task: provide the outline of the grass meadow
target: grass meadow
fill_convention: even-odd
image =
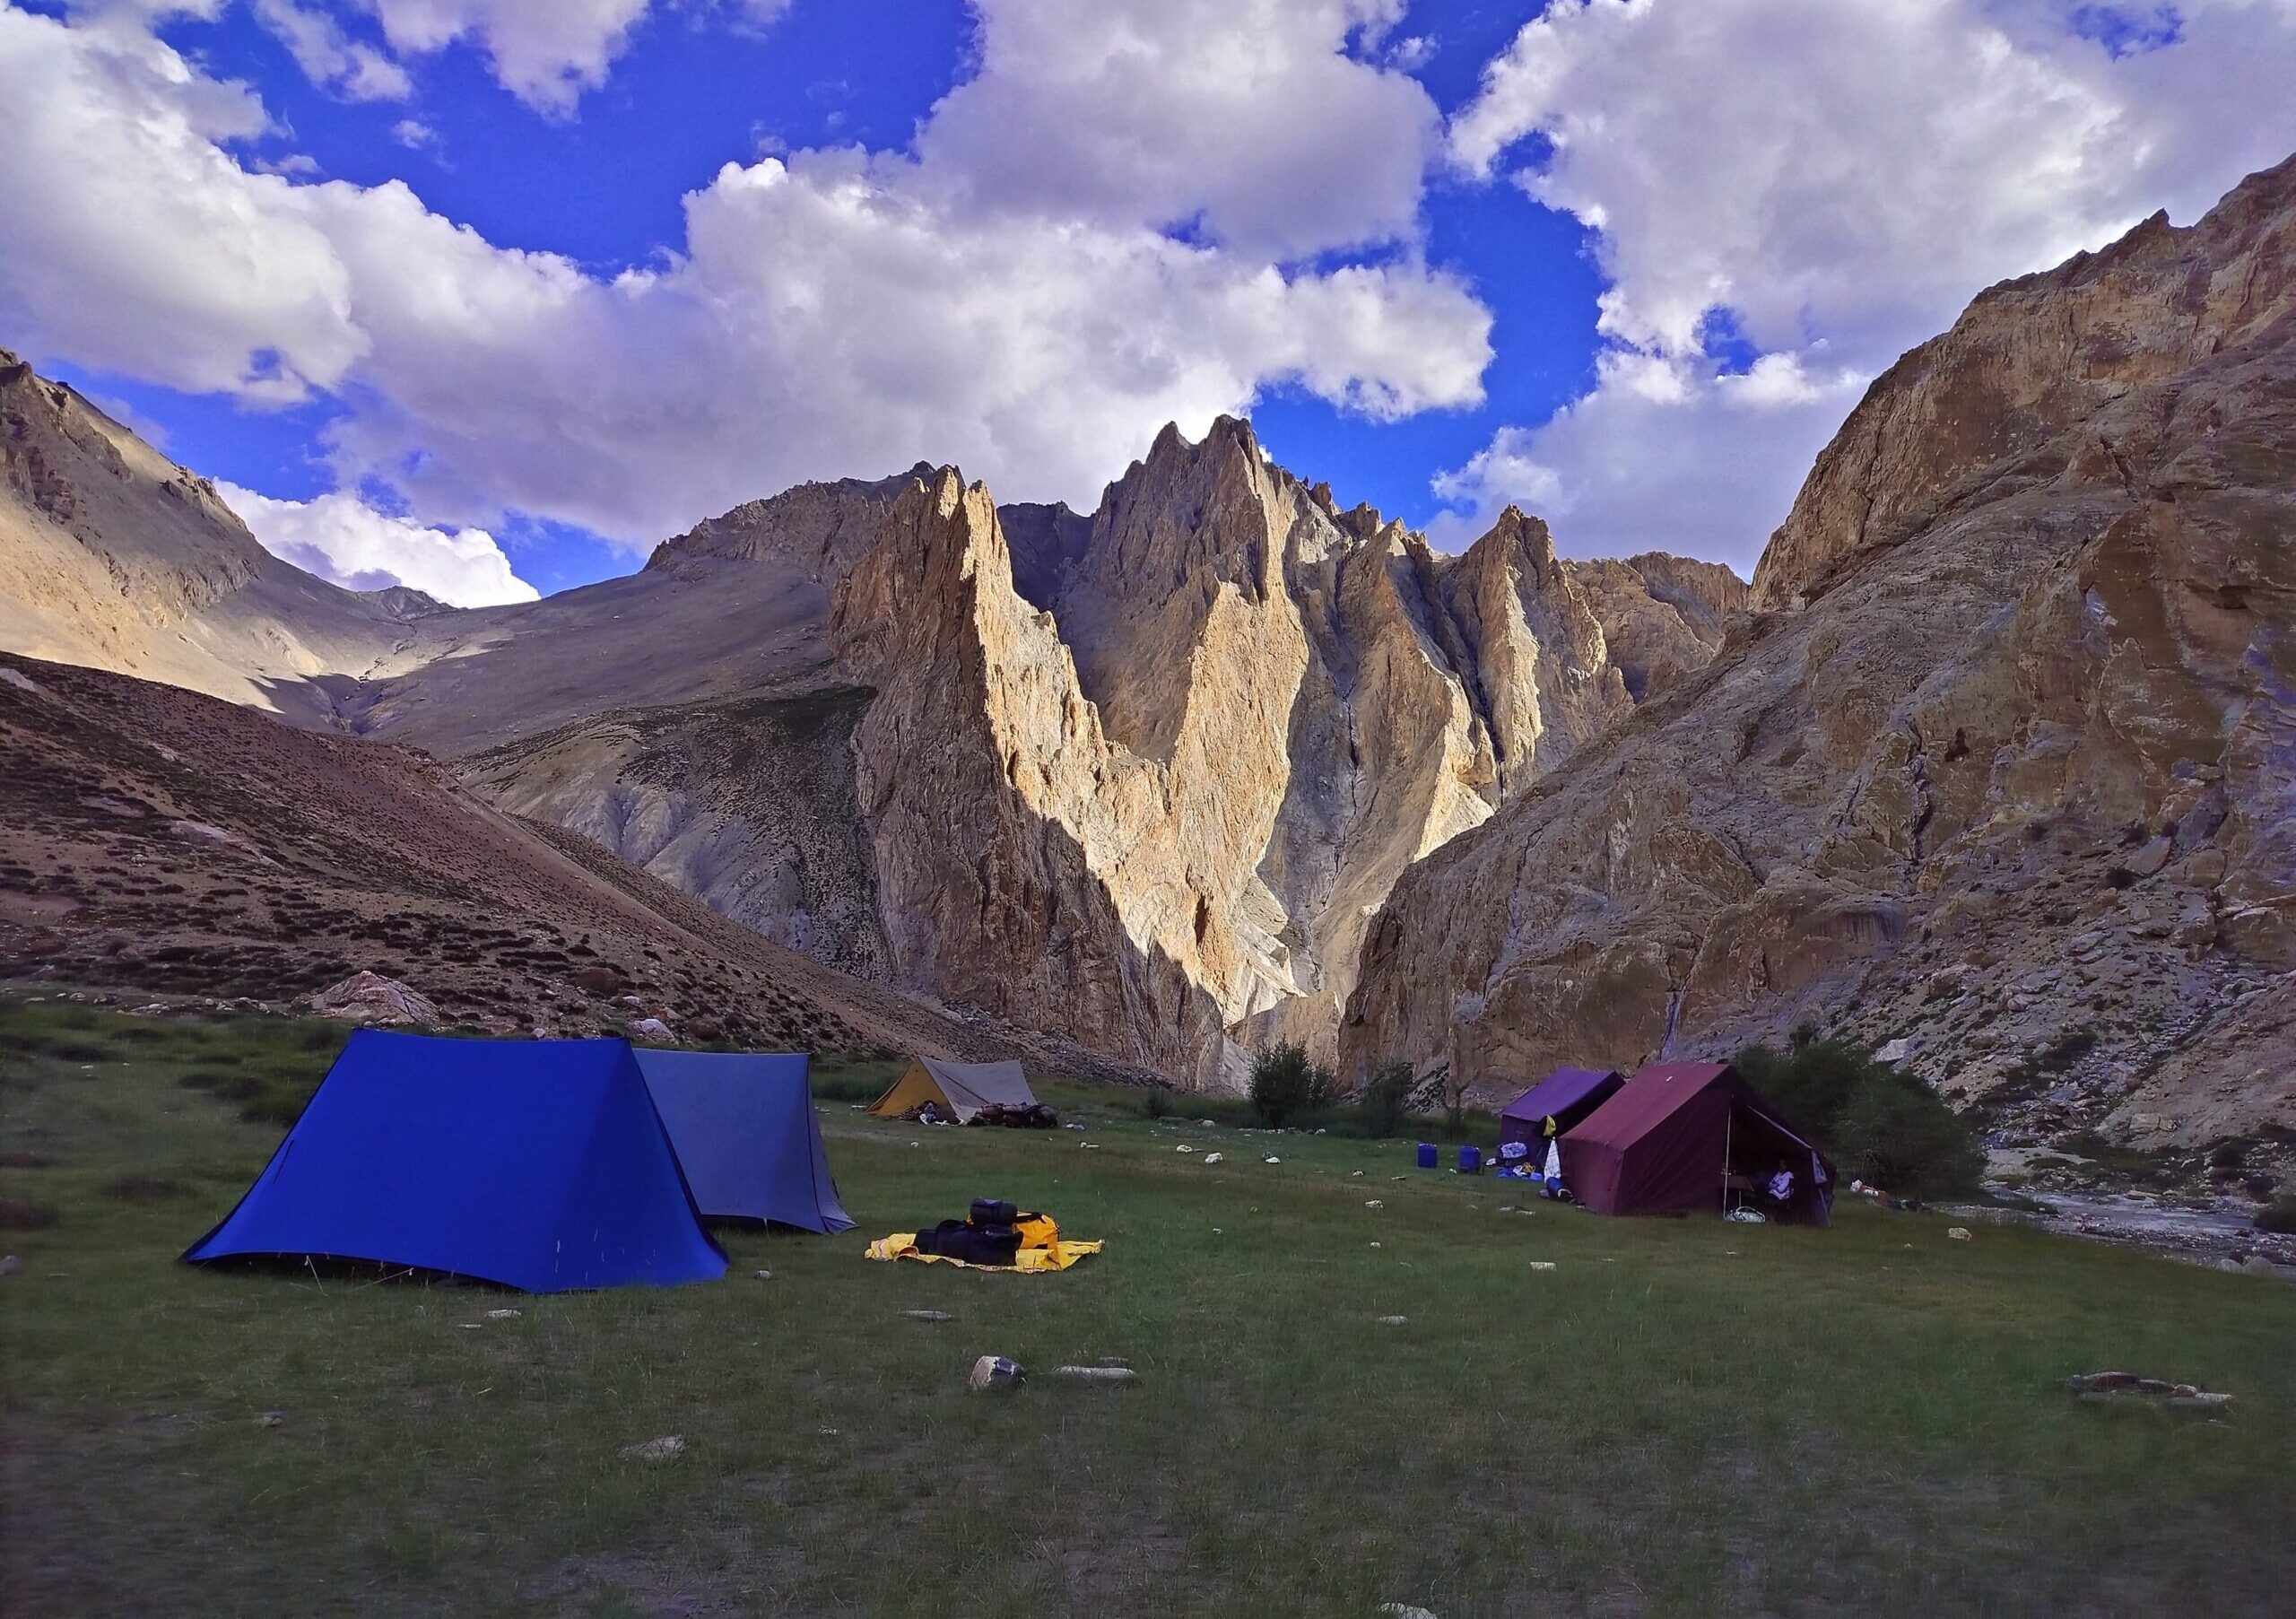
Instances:
[[[0,1284],[6,1443],[0,1500],[0,1609],[12,1615],[1370,1615],[1401,1602],[1440,1615],[2288,1613],[2296,1574],[2296,1293],[2283,1284],[2003,1228],[1949,1241],[1946,1218],[1847,1208],[1830,1232],[1601,1218],[1525,1201],[1514,1183],[1413,1171],[1409,1145],[1147,1119],[1134,1095],[1043,1086],[1084,1132],[964,1131],[873,1122],[855,1109],[875,1074],[823,1072],[821,1110],[839,1189],[860,1228],[836,1238],[730,1231],[728,1277],[709,1285],[542,1298],[445,1285],[201,1272],[174,1262],[257,1173],[344,1031],[287,1019],[149,1020],[52,1002],[0,1006],[0,1245],[21,1263]],[[864,1261],[867,1239],[956,1214],[983,1194],[1043,1209],[1107,1251],[1064,1275],[1024,1277]],[[2060,1380],[2108,1367],[2196,1382],[2237,1397],[2221,1417],[2078,1403]],[[1039,1374],[1018,1390],[971,1394],[964,1372],[982,1353],[1009,1354]],[[1133,1363],[1135,1383],[1073,1387],[1043,1372],[1109,1356]],[[624,1448],[674,1433],[683,1454],[649,1466]]]

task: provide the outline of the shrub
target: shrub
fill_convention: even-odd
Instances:
[[[1813,1136],[1843,1177],[1865,1179],[1900,1196],[1928,1197],[1969,1194],[1978,1189],[1984,1167],[1984,1152],[1970,1127],[1926,1084],[1911,1073],[1877,1062],[1866,1049],[1835,1040],[1814,1040],[1787,1054],[1764,1047],[1749,1048],[1735,1058],[1739,1072],[1795,1125]]]
[[[1172,1099],[1170,1092],[1161,1087],[1147,1090],[1143,1096],[1141,1110],[1144,1117],[1152,1121],[1167,1118],[1172,1112]]]
[[[1329,1071],[1312,1063],[1301,1043],[1283,1041],[1259,1049],[1253,1063],[1248,1095],[1255,1112],[1270,1127],[1282,1127],[1287,1120],[1330,1108],[1336,1100],[1336,1079]]]
[[[1413,1085],[1413,1068],[1408,1062],[1392,1058],[1378,1066],[1359,1104],[1362,1127],[1366,1136],[1383,1139],[1396,1135],[1405,1117],[1405,1105]]]
[[[2296,1233],[2296,1196],[2280,1197],[2258,1209],[2253,1223],[2258,1231],[2277,1233]]]

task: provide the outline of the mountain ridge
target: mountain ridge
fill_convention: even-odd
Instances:
[[[1665,680],[1701,659],[1744,586],[1676,588],[1677,605],[1649,583],[1700,565],[1578,564],[1560,560],[1543,525],[1511,509],[1458,558],[1365,506],[1341,508],[1264,454],[1247,421],[1218,418],[1201,440],[1157,434],[1091,514],[1059,506],[996,506],[983,492],[961,544],[984,555],[994,540],[996,599],[970,631],[908,597],[895,639],[978,635],[979,623],[1004,624],[1000,655],[1037,645],[1019,664],[977,648],[961,658],[966,702],[1017,737],[1088,711],[1100,728],[1097,769],[1033,807],[1011,771],[949,766],[1041,892],[1065,893],[1057,920],[1011,911],[1012,940],[917,926],[969,881],[964,815],[937,854],[888,833],[890,758],[873,756],[873,738],[916,753],[916,720],[872,719],[899,659],[876,657],[842,599],[911,565],[891,553],[918,541],[902,502],[961,475],[924,465],[886,479],[809,483],[749,502],[657,545],[639,571],[528,604],[451,610],[409,591],[315,590],[358,629],[288,660],[153,671],[192,688],[268,705],[296,724],[430,750],[499,805],[581,832],[781,944],[919,993],[1037,1023],[1122,1059],[1202,1084],[1236,1084],[1249,1043],[1295,1035],[1331,1054],[1368,916],[1398,871],[1558,763],[1634,701],[1625,675],[1608,662],[1606,630],[1652,653]],[[211,547],[240,570],[206,594],[200,634],[219,646],[270,636],[275,618],[248,581],[303,578],[214,501],[203,508]],[[144,667],[150,648],[50,648],[97,665]],[[167,537],[148,510],[167,497],[140,486],[116,523]],[[1113,820],[1094,800],[1109,780],[1149,782]],[[973,969],[1014,948],[1025,994]],[[1075,952],[1065,979],[1046,977],[1041,947],[1057,939]],[[1084,980],[1104,967],[1132,988],[1111,1000]],[[931,740],[970,735],[962,713],[943,712]],[[903,866],[922,859],[940,875],[930,892]]]

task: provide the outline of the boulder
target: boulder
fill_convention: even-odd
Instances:
[[[362,971],[306,998],[305,1005],[315,1014],[357,1023],[433,1028],[442,1021],[437,1005],[403,982],[370,971]]]

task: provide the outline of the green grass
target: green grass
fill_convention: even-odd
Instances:
[[[681,1289],[538,1298],[450,1287],[196,1272],[173,1257],[228,1208],[278,1139],[195,1072],[256,1076],[274,1101],[306,1092],[340,1031],[279,1020],[188,1026],[44,1005],[0,1011],[0,1193],[55,1211],[53,1225],[0,1233],[22,1268],[0,1283],[6,1414],[0,1609],[11,1615],[1369,1615],[1390,1600],[1461,1615],[1639,1614],[2283,1612],[2296,1566],[2296,1294],[2283,1284],[2002,1228],[1949,1242],[1944,1219],[1848,1209],[1831,1232],[1519,1212],[1515,1185],[1409,1171],[1411,1145],[1144,1121],[1132,1096],[1047,1087],[1087,1133],[942,1130],[867,1120],[848,1100],[822,1106],[840,1189],[862,1229],[833,1239],[734,1232],[726,1281]],[[973,1195],[1010,1196],[1109,1246],[1067,1275],[1029,1278],[865,1262],[865,1239],[961,1212]],[[2238,1397],[2223,1421],[2079,1404],[2058,1380],[2109,1366],[2199,1382]],[[994,1351],[1039,1370],[1022,1389],[976,1397],[962,1385],[971,1358]],[[1041,1376],[1053,1364],[1115,1355],[1139,1368],[1132,1386],[1077,1388]],[[624,1446],[674,1432],[687,1451],[657,1467],[624,1459]],[[900,1312],[929,1306],[959,1319],[927,1326]]]

